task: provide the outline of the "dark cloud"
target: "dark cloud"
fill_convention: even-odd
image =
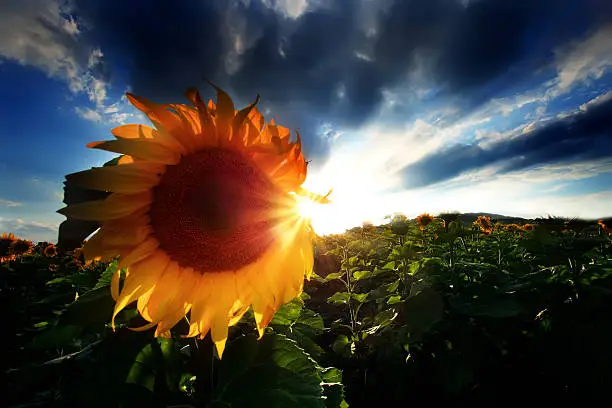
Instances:
[[[129,75],[129,82],[136,93],[163,100],[177,100],[185,87],[203,84],[201,77],[205,75],[232,93],[241,104],[249,102],[260,92],[263,107],[269,107],[284,125],[300,128],[312,155],[324,154],[327,142],[315,135],[325,121],[348,128],[363,124],[378,108],[382,100],[382,91],[405,83],[411,72],[421,69],[431,84],[441,89],[437,97],[458,99],[466,111],[520,82],[551,57],[553,48],[567,39],[583,33],[591,26],[595,18],[596,0],[562,0],[563,6],[556,0],[471,0],[466,7],[458,0],[388,0],[375,6],[370,1],[342,0],[323,2],[296,20],[286,19],[258,1],[131,1],[77,0],[77,11],[87,24],[92,38],[101,43],[106,56]],[[365,21],[373,23],[376,33],[370,36]],[[239,44],[234,40],[237,34],[241,35]],[[570,5],[578,11],[569,14]],[[566,24],[571,15],[575,20]]]
[[[451,179],[463,173],[495,164],[502,164],[500,174],[551,163],[561,163],[575,161],[584,161],[610,157],[612,150],[612,99],[567,117],[543,125],[530,132],[512,139],[499,142],[486,148],[475,145],[458,145],[438,153],[434,153],[407,167],[403,171],[405,186],[409,188],[422,187]]]

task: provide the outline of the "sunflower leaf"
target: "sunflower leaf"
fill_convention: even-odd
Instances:
[[[296,298],[291,301],[281,306],[275,314],[270,324],[272,326],[288,326],[293,324],[300,317],[304,303],[300,298]]]
[[[65,324],[75,324],[85,326],[101,326],[110,321],[112,313],[114,302],[111,296],[109,288],[106,285],[89,291],[82,295],[69,306],[60,318],[60,323]]]
[[[267,334],[258,342],[254,335],[241,337],[229,344],[220,365],[213,407],[234,406],[267,407],[272,406],[318,408],[326,407],[321,383],[322,379],[316,364],[294,341],[280,334]]]
[[[100,276],[96,284],[93,289],[97,289],[103,287],[109,286],[111,282],[112,277],[116,271],[118,263],[118,260],[114,259],[108,266]]]

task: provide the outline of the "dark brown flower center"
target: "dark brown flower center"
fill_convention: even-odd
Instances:
[[[277,212],[280,208],[282,194],[259,168],[240,152],[228,149],[212,148],[184,157],[178,165],[168,166],[154,192],[154,199],[150,211],[151,223],[161,248],[175,261],[183,267],[191,267],[201,272],[236,270],[257,260],[267,249],[273,241],[272,227],[278,222]]]

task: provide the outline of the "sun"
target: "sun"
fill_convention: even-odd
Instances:
[[[375,186],[367,185],[367,181],[363,179],[359,180],[336,172],[329,171],[329,166],[320,172],[313,175],[309,175],[304,183],[304,188],[325,197],[325,202],[316,199],[312,199],[307,196],[302,196],[297,199],[297,210],[301,217],[308,220],[316,234],[323,235],[342,233],[353,227],[360,226],[365,222],[380,223],[384,222],[384,208],[377,193]]]

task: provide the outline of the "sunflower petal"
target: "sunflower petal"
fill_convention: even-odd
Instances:
[[[225,143],[231,140],[231,125],[233,121],[235,113],[234,105],[232,99],[220,88],[208,80],[207,82],[215,89],[217,93],[216,122],[217,135],[220,143]]]
[[[260,101],[260,96],[261,95],[257,94],[256,100],[252,103],[238,112],[236,114],[233,119],[232,126],[233,130],[232,132],[233,136],[232,138],[235,142],[243,144],[242,138],[238,139],[237,135],[241,134],[241,129],[247,129],[244,125],[248,120],[251,111],[256,105]]]
[[[57,212],[70,218],[83,220],[104,221],[125,217],[150,204],[153,198],[152,190],[140,193],[132,194],[114,193],[109,195],[106,199],[75,204],[65,207]]]
[[[136,96],[128,93],[127,97],[134,106],[144,112],[161,133],[166,133],[170,135],[184,147],[187,152],[193,152],[195,136],[193,129],[186,127],[184,122],[179,115],[175,105],[170,105],[158,104],[141,97]]]
[[[114,329],[114,320],[117,314],[129,304],[136,300],[154,288],[161,272],[170,261],[167,255],[160,251],[156,251],[150,256],[130,266],[128,270],[124,284],[115,305],[111,323]]]
[[[126,154],[143,160],[170,165],[177,164],[180,160],[180,153],[170,149],[161,144],[148,139],[118,139],[116,140],[93,142],[87,145],[88,148],[94,148],[112,152]]]
[[[120,257],[117,267],[119,269],[123,268],[138,262],[150,256],[159,246],[159,241],[152,236],[148,236],[146,240],[133,248],[134,249],[125,255]]]
[[[134,163],[123,165],[111,166],[95,168],[77,173],[73,173],[66,176],[67,181],[75,185],[89,189],[107,191],[122,193],[136,193],[148,190],[158,184],[163,166],[150,163]]]
[[[119,294],[119,286],[121,273],[121,269],[117,268],[115,272],[113,274],[111,280],[110,288],[111,292],[111,295],[114,301],[118,300]]]
[[[171,136],[164,132],[160,132],[146,125],[134,124],[128,124],[117,127],[111,130],[111,132],[117,139],[150,139],[171,149],[179,152],[182,154],[186,154],[187,150],[176,140]]]

